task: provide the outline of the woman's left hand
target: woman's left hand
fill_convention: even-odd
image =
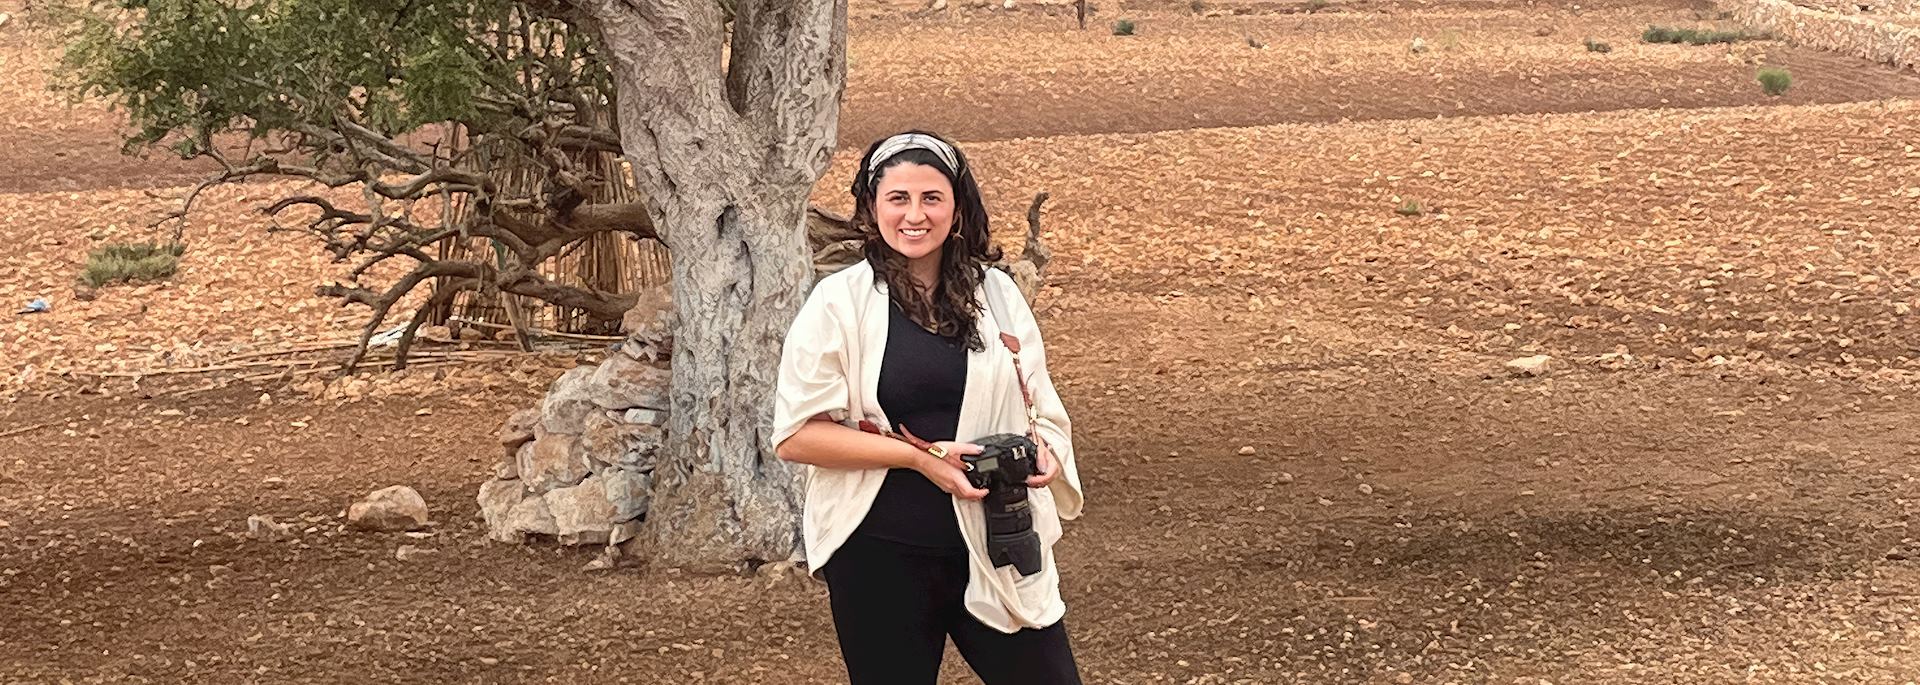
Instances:
[[[1031,488],[1043,488],[1049,485],[1057,475],[1057,463],[1048,446],[1042,441],[1035,440],[1038,451],[1036,462],[1037,473],[1029,477],[1026,481],[1027,486]]]

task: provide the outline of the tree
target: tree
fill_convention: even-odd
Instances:
[[[787,559],[797,550],[798,485],[794,473],[767,448],[780,343],[812,280],[805,220],[808,194],[830,160],[845,75],[846,1],[842,0],[736,0],[729,9],[711,0],[573,0],[592,19],[614,67],[621,138],[653,221],[673,255],[676,310],[681,314],[675,336],[668,457],[656,471],[655,495],[643,536],[650,558],[674,566],[707,569],[735,568],[740,561]]]
[[[654,557],[672,566],[717,569],[791,556],[797,546],[797,483],[789,467],[765,453],[779,341],[813,278],[809,246],[829,253],[852,235],[839,218],[815,211],[810,233],[806,197],[830,159],[845,71],[846,0],[153,0],[69,8],[72,24],[66,85],[77,95],[106,97],[126,111],[134,129],[128,148],[165,144],[182,156],[212,158],[222,171],[190,192],[173,220],[186,221],[195,198],[210,185],[264,176],[307,178],[335,191],[282,197],[265,211],[318,237],[337,260],[355,260],[347,283],[321,287],[320,293],[371,308],[354,363],[389,313],[425,282],[443,285],[416,309],[399,343],[402,361],[428,311],[461,290],[491,288],[553,301],[617,320],[637,296],[582,289],[543,278],[534,266],[594,232],[615,231],[665,242],[673,256],[677,323],[668,454],[660,466],[644,539]],[[577,162],[581,154],[617,150],[629,160],[642,202],[615,206],[587,202],[595,178]],[[462,161],[484,145],[529,163],[545,180],[535,192],[514,195]],[[442,260],[426,251],[435,242],[470,236],[489,239],[495,259]],[[384,265],[401,267],[391,283],[377,289],[361,282]],[[457,201],[475,209],[456,221],[448,208]],[[337,199],[354,190],[362,206],[343,206]]]

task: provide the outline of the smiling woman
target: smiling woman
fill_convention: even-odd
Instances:
[[[821,280],[797,316],[784,344],[775,409],[774,451],[783,459],[807,465],[804,529],[808,564],[825,578],[842,653],[852,684],[932,685],[948,638],[987,685],[1076,685],[1080,682],[1065,627],[1052,545],[1061,535],[1060,519],[1077,517],[1082,502],[1068,419],[1046,370],[1044,349],[1032,312],[1007,274],[986,267],[1001,256],[988,239],[987,216],[968,162],[951,143],[931,134],[908,131],[869,147],[853,182],[854,222],[865,233],[864,261]],[[1013,453],[983,450],[1010,437],[1031,446],[1032,470],[1000,481],[973,481]]]

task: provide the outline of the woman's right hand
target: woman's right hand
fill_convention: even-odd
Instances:
[[[988,494],[987,490],[973,487],[966,477],[965,464],[960,455],[980,454],[984,449],[976,444],[962,442],[942,441],[934,444],[946,451],[947,457],[943,460],[927,455],[917,470],[944,491],[956,497],[968,500],[981,500]]]

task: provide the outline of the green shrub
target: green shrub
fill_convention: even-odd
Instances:
[[[180,256],[184,253],[184,245],[178,242],[163,244],[141,243],[119,243],[109,244],[90,252],[80,277],[83,282],[92,287],[99,287],[108,283],[158,281],[172,276],[177,269]]]
[[[1610,52],[1612,48],[1608,43],[1597,41],[1587,37],[1584,42],[1585,47],[1588,52],[1599,53],[1606,53]]]
[[[1642,35],[1643,42],[1654,44],[1676,44],[1685,43],[1693,45],[1728,44],[1746,40],[1756,40],[1768,38],[1767,34],[1751,34],[1735,31],[1702,30],[1689,28],[1673,28],[1657,26],[1650,26]]]
[[[1756,78],[1761,84],[1765,92],[1772,96],[1778,96],[1783,94],[1791,87],[1791,77],[1788,70],[1780,67],[1764,67],[1758,70]]]
[[[1413,200],[1405,200],[1395,211],[1402,216],[1419,216],[1423,214],[1423,210],[1420,204]]]
[[[1131,36],[1135,34],[1135,23],[1127,19],[1119,19],[1114,22],[1112,26],[1112,34],[1118,36]]]

